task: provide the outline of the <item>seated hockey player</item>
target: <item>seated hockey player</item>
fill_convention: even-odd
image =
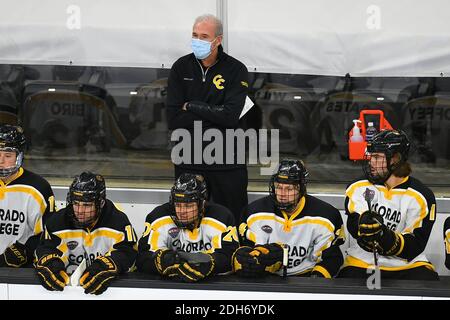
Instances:
[[[338,210],[329,204],[306,193],[306,188],[308,172],[300,160],[284,159],[280,163],[277,171],[270,180],[269,189],[270,195],[250,203],[244,212],[239,230],[242,245],[233,255],[233,268],[237,275],[245,277],[258,277],[269,274],[285,275],[292,276],[296,275],[331,278],[336,275],[343,261],[342,253],[339,247],[343,242],[342,218]]]
[[[89,172],[83,172],[73,180],[68,192],[66,208],[61,209],[49,219],[37,250],[35,267],[42,285],[49,290],[62,291],[69,282],[69,275],[85,260],[87,266],[80,278],[79,284],[85,289],[85,293],[100,295],[107,289],[111,281],[120,274],[128,271],[133,264],[137,255],[136,244],[137,238],[128,218],[123,212],[119,211],[111,201],[106,198],[106,190],[104,178],[100,175]]]
[[[27,170],[22,167],[26,142],[25,136],[21,127],[4,124],[0,124],[0,184],[1,188],[0,205],[1,210],[0,219],[0,267],[32,267],[33,255],[43,229],[44,224],[50,213],[54,212],[54,197],[53,192],[48,182],[40,176]]]
[[[346,191],[345,208],[347,216],[347,226],[350,236],[350,245],[343,269],[340,272],[339,277],[348,277],[367,278],[369,271],[379,267],[381,279],[398,279],[437,280],[438,276],[433,266],[423,253],[429,238],[436,215],[436,204],[433,192],[416,179],[410,176],[411,168],[407,161],[410,145],[407,135],[403,131],[392,130],[380,131],[367,146],[366,158],[362,168],[366,176],[358,179],[349,185]]]
[[[231,271],[231,255],[238,246],[238,237],[232,213],[226,208],[220,205],[207,202],[207,188],[203,176],[189,173],[182,173],[172,188],[169,202],[157,207],[146,216],[145,229],[142,237],[139,241],[139,251],[136,264],[139,271],[147,273],[159,274],[165,277],[173,279],[179,279],[186,282],[195,282],[206,278],[212,275],[226,273]]]

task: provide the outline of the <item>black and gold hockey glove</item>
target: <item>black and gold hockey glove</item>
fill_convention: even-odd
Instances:
[[[257,255],[259,255],[254,248],[246,246],[241,246],[233,253],[232,258],[232,264],[233,270],[238,276],[252,278],[258,277],[264,274],[264,265],[260,263]]]
[[[154,255],[154,261],[156,268],[161,275],[169,277],[177,276],[178,274],[177,268],[179,267],[179,259],[177,254],[175,251],[168,249],[158,249]]]
[[[384,221],[382,217],[378,214],[372,211],[364,211],[360,216],[358,222],[358,236],[365,239],[365,241],[376,241],[380,238],[382,233],[382,229],[384,225]]]
[[[177,268],[179,278],[186,282],[196,282],[205,278],[212,274],[215,268],[215,260],[211,254],[203,253],[200,252],[191,254],[187,254],[183,252],[179,252],[180,263],[178,269]]]
[[[91,265],[87,267],[80,279],[80,284],[85,290],[85,294],[93,294],[98,295],[104,292],[108,287],[113,279],[119,274],[119,270],[111,257],[101,256],[95,259]]]
[[[25,245],[18,242],[16,242],[5,249],[5,251],[0,257],[0,267],[13,267],[17,268],[22,266],[27,263],[27,249]]]
[[[65,270],[65,265],[59,255],[55,254],[50,254],[40,258],[35,265],[36,270],[40,281],[43,286],[48,290],[53,291],[63,291],[65,286],[69,283],[69,277]]]
[[[359,217],[358,234],[357,244],[366,251],[372,252],[375,246],[375,248],[379,254],[387,256],[395,255],[401,252],[403,244],[403,239],[401,235],[389,229],[383,222],[383,218],[378,214],[370,211],[366,211]]]
[[[266,272],[273,273],[277,272],[282,267],[283,261],[283,256],[284,250],[282,245],[278,243],[272,243],[268,244],[262,245],[257,245],[254,249],[258,251],[260,254],[253,252],[250,253],[251,255],[254,254],[258,257],[259,262],[263,265]]]

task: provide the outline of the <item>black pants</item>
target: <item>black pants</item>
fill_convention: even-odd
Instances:
[[[415,268],[397,271],[385,271],[381,270],[380,273],[381,279],[387,279],[410,280],[439,280],[438,274],[434,271],[424,266],[420,266]],[[349,266],[343,268],[339,273],[337,277],[340,278],[362,278],[366,279],[370,276],[367,272],[368,269]]]
[[[241,213],[243,209],[248,203],[247,187],[248,183],[247,167],[227,170],[194,170],[182,168],[175,166],[175,178],[177,178],[183,173],[194,173],[203,175],[207,184],[210,199],[208,200],[215,203],[220,204],[228,208],[234,215],[236,225],[239,225]]]

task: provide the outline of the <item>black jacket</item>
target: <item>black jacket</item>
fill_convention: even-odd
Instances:
[[[223,135],[224,146],[226,142],[225,130],[238,128],[239,117],[244,105],[248,89],[248,72],[246,67],[239,61],[223,52],[223,48],[219,46],[218,62],[208,68],[204,68],[192,53],[182,57],[175,62],[171,70],[168,82],[167,111],[168,122],[170,131],[181,128],[187,129],[191,134],[191,148],[193,152],[194,139],[194,121],[202,121],[202,132],[210,128],[217,128]],[[194,156],[192,151],[191,163],[182,163],[181,166],[189,168],[214,169],[222,169],[235,168],[246,164],[236,164],[236,160],[231,164],[207,164],[203,162],[199,166],[193,165]],[[185,102],[189,102],[187,110],[183,112],[182,107]],[[211,142],[203,143],[202,150]],[[201,138],[196,136],[197,144]],[[224,163],[226,162],[224,149]]]

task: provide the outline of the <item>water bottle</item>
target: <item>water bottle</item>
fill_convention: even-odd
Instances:
[[[377,134],[378,130],[374,127],[373,122],[369,122],[366,131],[366,140],[368,143],[372,141],[374,136]]]

